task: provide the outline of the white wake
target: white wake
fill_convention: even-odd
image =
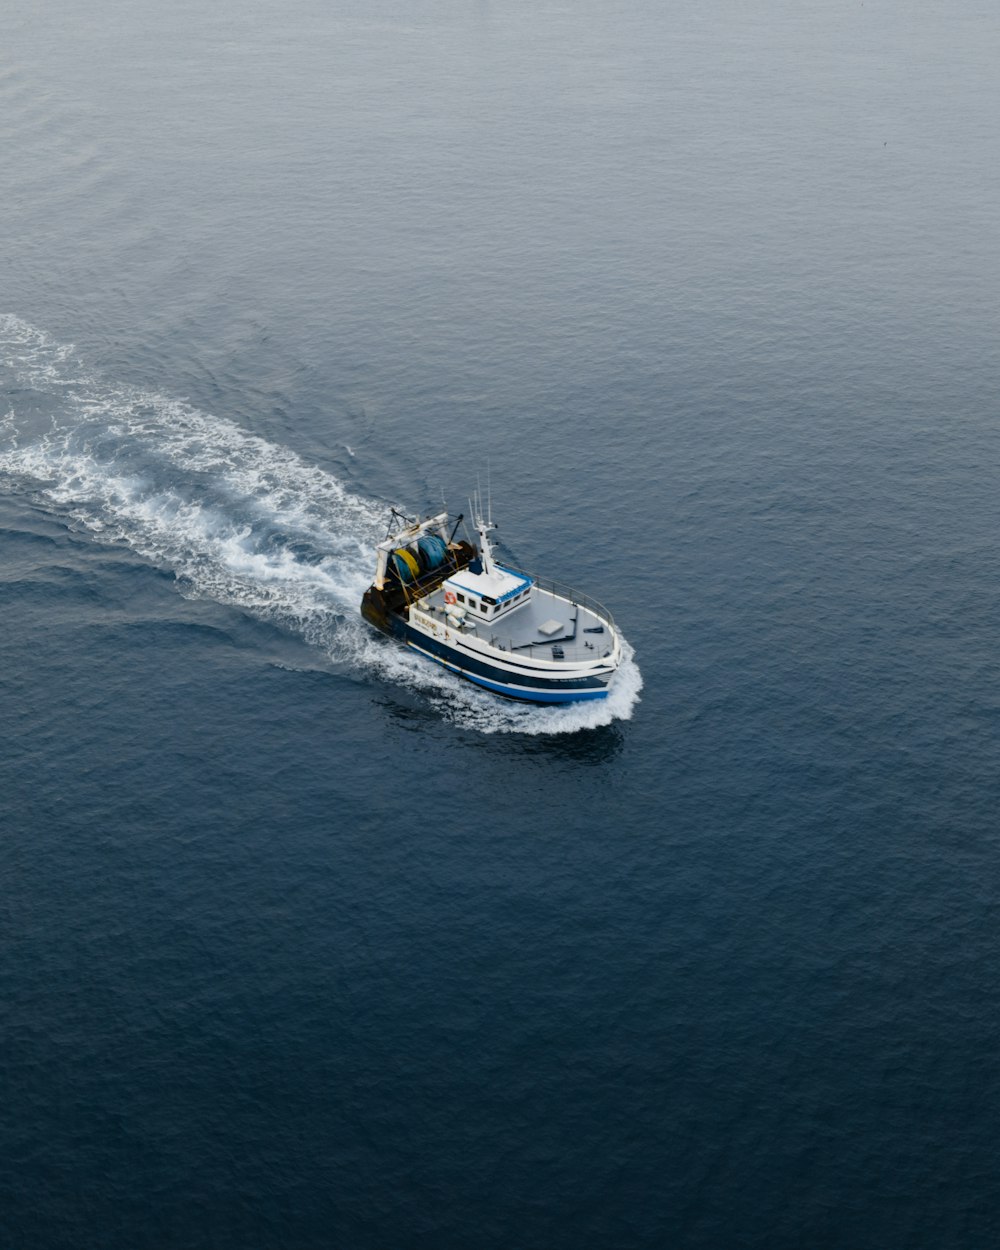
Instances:
[[[0,425],[0,473],[13,489],[32,488],[43,503],[108,542],[123,543],[149,561],[174,573],[183,594],[234,605],[295,632],[338,662],[356,666],[378,678],[418,689],[458,725],[483,732],[568,733],[631,717],[643,682],[629,645],[607,700],[543,709],[500,700],[374,634],[358,615],[359,602],[372,577],[374,544],[383,536],[387,506],[348,491],[335,476],[302,460],[295,452],[250,435],[229,420],[205,413],[185,402],[94,377],[78,358],[72,345],[61,344],[14,315],[0,315],[0,361],[14,387]],[[42,429],[36,409],[39,399],[47,399]]]

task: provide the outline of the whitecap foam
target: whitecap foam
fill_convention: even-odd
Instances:
[[[49,427],[40,433],[21,426],[16,402],[0,423],[0,471],[18,485],[32,488],[43,503],[106,542],[121,542],[152,563],[174,572],[183,594],[231,604],[294,631],[339,663],[382,680],[417,690],[457,725],[484,733],[554,734],[599,727],[632,716],[643,682],[630,645],[624,643],[624,658],[606,700],[555,707],[539,707],[501,700],[373,633],[358,615],[358,604],[371,579],[373,545],[382,537],[386,505],[352,493],[337,478],[287,449],[250,434],[229,420],[203,412],[187,402],[96,377],[85,366],[71,344],[61,344],[18,317],[0,315],[0,363],[19,387],[57,399]]]

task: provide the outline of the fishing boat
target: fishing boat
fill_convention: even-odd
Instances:
[[[361,614],[371,625],[447,669],[496,694],[533,703],[552,704],[605,698],[621,659],[621,639],[609,612],[594,600],[571,589],[500,563],[495,557],[489,535],[496,527],[477,501],[471,520],[479,542],[455,538],[465,517],[451,518],[447,512],[414,521],[393,510],[386,538],[378,544],[375,580],[362,599]]]

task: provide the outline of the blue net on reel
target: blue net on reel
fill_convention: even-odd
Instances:
[[[446,545],[443,539],[437,535],[424,535],[418,541],[418,547],[425,567],[429,570],[439,567],[444,561],[446,556]]]

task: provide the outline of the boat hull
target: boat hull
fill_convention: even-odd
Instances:
[[[531,703],[547,704],[589,701],[606,698],[612,673],[571,677],[550,673],[532,673],[514,670],[483,657],[468,655],[401,622],[401,636],[407,645],[419,654],[482,687],[505,697]]]
[[[543,661],[521,654],[517,647],[497,648],[482,645],[481,640],[465,637],[460,630],[448,630],[440,618],[422,613],[423,628],[415,628],[410,600],[414,595],[397,580],[381,587],[374,583],[365,594],[361,606],[362,615],[374,628],[408,646],[424,658],[495,694],[524,702],[549,705],[606,699],[609,685],[616,671],[618,655],[604,661],[590,660]],[[477,552],[469,544],[456,544],[449,566],[420,584],[420,597],[430,596],[450,572],[467,566]],[[564,638],[550,642],[552,653]]]

